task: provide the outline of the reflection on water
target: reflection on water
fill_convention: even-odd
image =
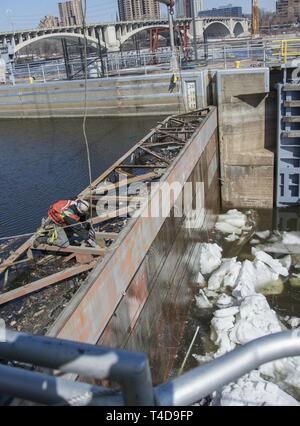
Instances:
[[[88,171],[85,146],[82,134],[82,119],[42,119],[38,120],[0,120],[0,180],[1,184],[0,201],[0,237],[31,232],[39,225],[41,217],[45,215],[48,207],[52,202],[60,198],[66,198],[75,196],[88,185]],[[94,178],[104,171],[142,137],[157,123],[158,118],[98,119],[89,119],[87,125],[87,131],[90,144],[93,175]]]

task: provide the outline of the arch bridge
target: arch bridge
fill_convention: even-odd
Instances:
[[[86,34],[89,44],[93,45],[96,47],[100,45],[105,48],[110,52],[115,52],[119,51],[122,45],[132,37],[140,32],[158,28],[164,28],[168,29],[168,19],[161,19],[159,20],[146,20],[130,22],[120,22],[101,24],[89,24],[86,28]],[[0,33],[0,43],[2,46],[11,45],[15,53],[29,45],[44,39],[55,38],[84,38],[83,28],[79,26],[72,26],[70,27],[42,28],[23,30],[18,30],[14,32],[4,32]],[[233,38],[243,35],[249,35],[249,20],[245,18],[217,17],[219,18],[205,17],[196,18],[196,29],[197,39],[203,39],[205,34],[208,38],[224,38],[229,37]],[[187,26],[192,28],[190,17],[189,18],[175,19],[175,26]],[[188,32],[188,36],[191,40],[193,36],[191,29]]]

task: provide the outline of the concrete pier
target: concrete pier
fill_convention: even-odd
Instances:
[[[276,142],[274,135],[269,129],[277,126],[272,120],[272,111],[270,115],[270,101],[269,68],[263,69],[226,70],[217,72],[217,96],[219,124],[222,190],[222,203],[224,208],[273,208],[274,176],[274,154],[272,150]],[[276,108],[276,99],[274,103]]]

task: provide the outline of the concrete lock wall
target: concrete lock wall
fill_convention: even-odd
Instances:
[[[168,72],[150,75],[115,77],[88,80],[87,89],[87,110],[88,116],[99,117],[168,115],[186,112],[207,106],[206,97],[206,83],[207,75],[206,71],[196,72],[191,71],[180,74],[174,93],[169,93],[169,86],[172,73]],[[34,118],[69,117],[82,117],[85,109],[85,82],[81,80],[26,84],[0,87],[0,118]]]
[[[271,149],[275,141],[274,134],[269,129],[274,123],[268,121],[274,112],[270,111],[273,100],[269,95],[269,69],[251,69],[218,71],[216,76],[219,126],[222,191],[222,202],[224,208],[236,207],[241,208],[245,207],[260,208],[273,208],[274,176],[274,154]]]

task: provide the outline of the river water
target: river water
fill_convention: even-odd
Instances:
[[[1,184],[0,211],[0,238],[17,234],[33,232],[39,224],[42,217],[46,215],[49,205],[54,201],[75,196],[89,184],[86,151],[82,131],[82,119],[40,119],[38,120],[16,120],[0,121],[0,180]],[[150,118],[102,119],[89,119],[87,123],[87,132],[90,145],[93,175],[94,179],[143,137],[158,122],[158,117]]]

